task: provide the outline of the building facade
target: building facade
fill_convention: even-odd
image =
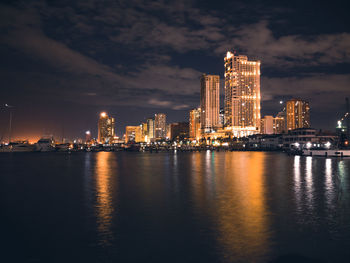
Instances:
[[[286,120],[287,130],[291,130],[303,128],[310,128],[310,116],[309,112],[310,108],[309,106],[309,102],[299,99],[292,99],[286,102]]]
[[[189,126],[189,137],[194,140],[199,140],[201,137],[201,129],[200,118],[201,110],[202,109],[198,108],[190,111]]]
[[[166,119],[166,115],[163,113],[157,113],[159,114],[155,114],[154,125],[154,130],[155,138],[158,139],[166,139],[167,132]]]
[[[142,142],[142,135],[141,126],[126,126],[125,141],[125,143],[131,142],[135,142],[137,143]]]
[[[276,116],[273,120],[273,124],[274,134],[281,134],[286,132],[285,123],[285,119],[284,117]]]
[[[260,127],[261,134],[274,134],[274,117],[272,116],[267,116],[269,115],[265,116],[261,120],[261,129]]]
[[[202,133],[206,133],[211,132],[215,130],[219,127],[219,120],[220,100],[219,95],[220,97],[220,77],[217,75],[209,75],[203,74],[200,80],[201,86],[200,99],[201,117],[200,115]]]
[[[261,119],[261,129],[260,127],[261,134],[281,134],[285,132],[285,121],[283,117],[278,117],[280,116],[275,117],[271,116],[263,116],[265,117]]]
[[[247,56],[241,55],[236,55],[228,51],[224,59],[225,63],[225,103],[224,107],[225,113],[225,128],[232,131],[233,136],[240,137],[259,133],[260,127],[260,61],[249,61]]]
[[[115,120],[113,117],[109,117],[107,113],[106,112],[102,112],[100,115],[100,117],[98,123],[98,142],[104,144],[112,143],[115,135]]]
[[[177,123],[172,123],[170,126],[171,131],[170,134],[170,139],[173,140],[182,140],[189,137],[189,123],[187,122],[179,122]]]
[[[147,122],[147,142],[150,142],[153,138],[154,140],[155,135],[154,134],[154,120],[152,118],[148,118],[146,122]]]

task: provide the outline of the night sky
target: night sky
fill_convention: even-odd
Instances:
[[[136,125],[158,112],[166,112],[169,122],[187,121],[190,109],[199,106],[199,78],[202,73],[217,74],[223,79],[225,54],[229,49],[261,61],[261,72],[262,114],[276,114],[281,108],[278,102],[296,96],[310,101],[312,126],[317,129],[334,130],[337,119],[343,114],[345,97],[350,95],[350,18],[345,1],[196,1],[106,1],[100,0],[64,1],[0,1],[0,105],[0,140],[7,138],[9,111],[2,106],[6,103],[13,105],[14,137],[19,138],[37,138],[44,134],[53,134],[58,140],[63,136],[70,138],[83,137],[86,130],[91,130],[96,137],[98,113],[105,110],[116,119],[116,130],[119,135],[124,133],[125,125]],[[223,97],[223,84],[220,91]]]

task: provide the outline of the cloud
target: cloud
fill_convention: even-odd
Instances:
[[[263,101],[269,101],[284,97],[285,98],[297,97],[309,100],[312,107],[316,108],[320,111],[326,111],[337,108],[339,101],[341,104],[345,97],[349,97],[350,95],[349,85],[350,81],[350,74],[312,74],[304,77],[290,77],[280,78],[266,77],[262,78],[262,97]]]
[[[263,64],[271,67],[286,66],[294,66],[303,67],[312,65],[315,66],[323,64],[332,65],[339,63],[350,63],[350,33],[324,34],[306,37],[301,35],[288,35],[277,37],[274,36],[274,32],[270,29],[268,21],[261,21],[254,24],[243,25],[234,32],[234,36],[231,40],[217,48],[216,51],[219,55],[230,49],[237,49],[242,52],[254,57],[259,58]]]

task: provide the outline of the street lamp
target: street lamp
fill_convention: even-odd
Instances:
[[[10,112],[9,127],[9,144],[11,141],[12,125],[12,113],[11,108],[13,108],[15,107],[8,104],[5,104],[5,108],[8,108]]]

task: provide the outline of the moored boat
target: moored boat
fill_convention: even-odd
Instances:
[[[307,156],[315,156],[332,157],[350,157],[350,150],[346,149],[320,149],[322,150],[314,149],[306,149],[302,151],[302,155]]]
[[[54,137],[42,137],[35,145],[35,147],[36,151],[43,152],[47,152],[54,151],[56,150],[55,146],[55,142],[53,138]]]

